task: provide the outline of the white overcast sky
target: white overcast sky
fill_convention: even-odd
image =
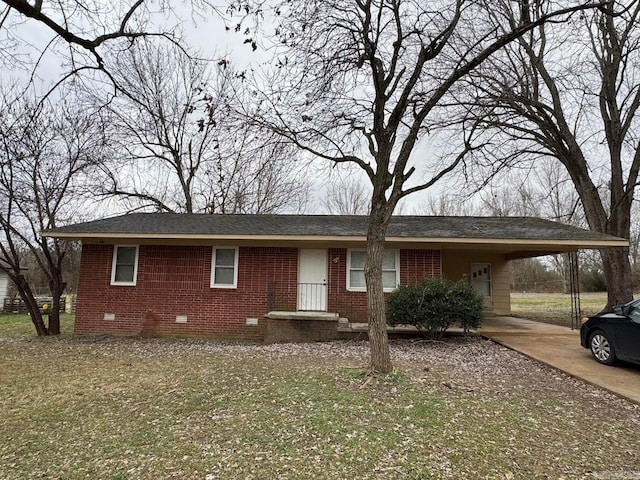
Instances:
[[[244,43],[244,35],[235,32],[233,28],[226,30],[224,22],[219,15],[212,14],[206,19],[199,17],[193,17],[185,11],[181,25],[187,44],[196,49],[206,58],[216,60],[224,57],[230,59],[236,68],[259,68],[260,63],[269,61],[270,53],[261,47],[255,53],[249,45]],[[0,42],[8,46],[13,40],[18,48],[11,47],[11,52],[19,55],[21,60],[29,59],[33,62],[39,62],[34,75],[34,84],[39,94],[47,91],[69,71],[70,65],[60,52],[68,47],[60,39],[41,56],[42,53],[55,36],[49,28],[38,22],[31,20],[27,20],[17,24],[12,25],[11,29],[3,28],[0,32]],[[323,160],[319,162],[317,171],[312,172],[312,189],[311,198],[306,213],[323,213],[320,200],[325,193],[326,182],[329,180]],[[4,63],[0,80],[4,86],[16,79],[26,80],[32,75],[33,69],[29,66],[19,68],[19,62],[10,62],[6,57],[1,59]],[[429,192],[418,193],[405,200],[400,213],[410,214],[420,207],[429,195],[436,196],[447,189],[444,183]],[[418,153],[431,160],[438,153],[426,146]],[[353,173],[361,176],[363,183],[368,184],[368,179],[356,169]],[[169,24],[177,22],[158,16],[158,23],[169,22]],[[232,28],[234,22],[228,22]]]

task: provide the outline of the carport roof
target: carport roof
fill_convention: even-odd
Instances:
[[[213,241],[272,242],[317,242],[360,243],[366,240],[368,216],[298,215],[222,215],[155,213],[136,213],[55,228],[43,232],[44,236],[91,241],[108,239],[112,241],[137,240]],[[524,251],[538,250],[542,253],[570,251],[580,248],[600,248],[628,246],[627,240],[538,218],[524,217],[457,217],[435,216],[393,216],[387,232],[387,243],[437,244],[441,248],[451,248],[455,245],[501,245],[513,253],[517,251],[519,245]]]

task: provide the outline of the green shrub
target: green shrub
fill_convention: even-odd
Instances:
[[[459,322],[465,332],[479,327],[482,319],[483,300],[466,281],[452,282],[444,278],[433,277],[424,279],[420,284],[409,285],[400,287],[390,294],[387,303],[387,321],[389,325],[413,325],[420,331],[431,337],[438,337],[455,322]]]
[[[451,284],[449,302],[450,300],[451,314],[456,322],[458,320],[465,333],[480,327],[482,322],[484,300],[482,296],[475,292],[469,283],[463,280],[460,280]]]

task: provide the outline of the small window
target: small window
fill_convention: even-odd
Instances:
[[[238,249],[233,247],[217,248],[213,247],[212,259],[211,287],[224,288],[237,288],[237,283]]]
[[[138,246],[116,245],[114,249],[112,268],[111,285],[127,285],[132,286],[136,285],[138,261]]]
[[[349,250],[348,254],[347,283],[347,289],[354,291],[366,291],[366,287],[364,275],[364,267],[366,259],[366,251],[362,250]],[[391,291],[395,289],[399,283],[399,250],[386,250],[384,253],[382,269],[383,285],[384,291]]]

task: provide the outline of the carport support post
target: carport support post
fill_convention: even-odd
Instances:
[[[581,315],[580,293],[579,280],[579,260],[578,251],[568,253],[569,261],[570,284],[571,298],[571,330],[576,329],[580,327]]]

